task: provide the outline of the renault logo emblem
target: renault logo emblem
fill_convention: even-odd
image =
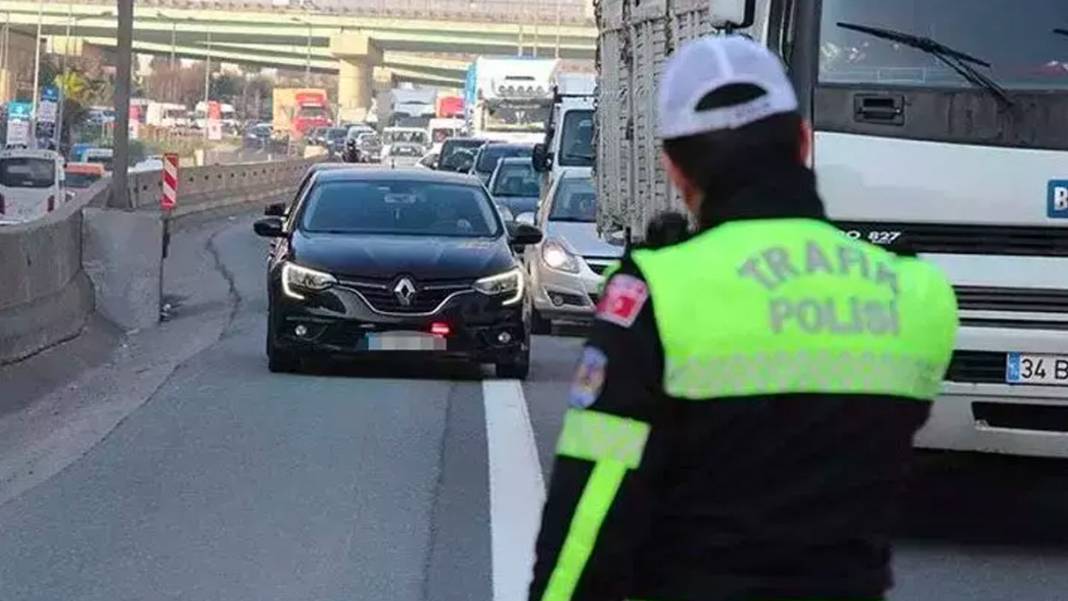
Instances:
[[[397,282],[393,289],[394,294],[402,306],[410,306],[417,290],[411,279],[404,277]]]

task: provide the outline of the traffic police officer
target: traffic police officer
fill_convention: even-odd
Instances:
[[[700,39],[680,49],[668,63],[660,89],[659,114],[666,169],[699,225],[687,241],[630,252],[607,283],[570,397],[537,546],[530,601],[843,601],[880,599],[891,585],[889,539],[895,496],[909,465],[913,436],[926,420],[950,358],[958,322],[953,290],[935,266],[848,238],[828,222],[807,162],[811,136],[798,111],[798,100],[779,59],[768,50],[741,37]]]

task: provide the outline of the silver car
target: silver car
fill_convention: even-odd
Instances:
[[[543,242],[525,250],[525,262],[530,273],[531,292],[534,309],[533,329],[535,333],[549,333],[553,321],[584,321],[593,317],[601,289],[605,270],[618,261],[624,252],[623,246],[608,241],[598,234],[596,223],[596,194],[590,168],[569,168],[562,171],[550,188],[537,214],[527,213],[517,216],[517,221],[536,224],[545,233]]]

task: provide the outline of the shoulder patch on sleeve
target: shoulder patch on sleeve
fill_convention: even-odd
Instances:
[[[596,401],[600,394],[605,381],[605,373],[608,361],[606,355],[596,347],[586,346],[570,392],[570,404],[574,407],[581,409],[586,409]]]
[[[648,285],[642,280],[628,274],[617,274],[609,281],[597,308],[597,318],[601,320],[627,328],[631,327],[637,318],[649,296]]]

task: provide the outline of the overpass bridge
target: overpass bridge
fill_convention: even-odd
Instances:
[[[533,0],[523,3],[488,0],[317,0],[300,10],[272,5],[280,0],[140,0],[135,4],[134,52],[184,58],[216,60],[249,65],[339,74],[338,99],[343,111],[369,107],[375,79],[459,86],[470,59],[479,54],[556,56],[573,59],[593,59],[597,33],[584,0]],[[114,1],[90,0],[43,2],[39,0],[0,0],[0,16],[23,31],[31,31],[40,23],[54,53],[79,54],[86,44],[115,47],[116,23]]]

